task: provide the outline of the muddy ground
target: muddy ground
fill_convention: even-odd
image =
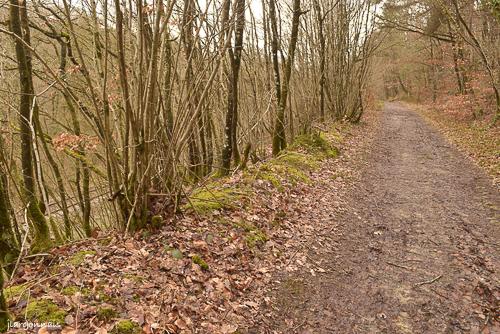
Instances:
[[[396,103],[387,103],[381,115],[380,124],[368,151],[357,163],[360,176],[351,188],[339,189],[335,166],[323,168],[324,182],[317,185],[304,199],[305,210],[295,217],[306,224],[311,217],[322,222],[313,227],[310,240],[304,240],[304,247],[290,258],[290,266],[295,267],[277,277],[271,289],[272,301],[260,324],[250,332],[259,333],[500,333],[499,310],[500,227],[499,222],[500,193],[485,173],[450,144],[417,114]],[[304,262],[315,263],[316,270],[304,270]]]

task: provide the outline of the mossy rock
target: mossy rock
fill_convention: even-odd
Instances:
[[[96,255],[96,252],[94,251],[80,251],[76,253],[67,260],[68,263],[74,266],[78,266],[82,264],[87,256],[92,256]]]
[[[111,332],[111,334],[138,334],[142,333],[142,330],[139,325],[130,320],[122,320],[118,322],[117,322]]]
[[[192,262],[200,266],[201,269],[206,271],[209,270],[209,266],[199,255],[195,255],[191,257],[192,261]]]
[[[206,187],[195,190],[189,197],[189,202],[182,208],[187,209],[192,209],[200,214],[210,213],[216,210],[235,207],[237,201],[246,196],[248,191],[243,188],[236,189],[228,187],[224,187],[218,184],[214,184]]]
[[[110,307],[99,307],[97,310],[96,314],[97,318],[101,321],[106,322],[116,317],[117,315],[117,313],[114,309]]]
[[[63,325],[67,312],[57,306],[56,304],[49,300],[45,299],[41,299],[39,300],[35,300],[29,303],[26,308],[26,318],[31,321],[46,322],[50,322],[54,324]]]

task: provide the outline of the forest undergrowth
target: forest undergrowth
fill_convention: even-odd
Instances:
[[[210,179],[194,190],[183,205],[184,213],[130,236],[113,232],[58,247],[47,253],[37,254],[25,259],[19,265],[16,276],[4,290],[13,318],[19,321],[26,320],[64,324],[61,333],[133,333],[155,333],[162,330],[177,333],[244,333],[255,324],[253,319],[270,300],[264,289],[281,270],[294,270],[290,260],[304,241],[314,236],[314,216],[308,224],[293,219],[297,212],[306,210],[303,201],[313,184],[320,184],[325,176],[346,183],[352,170],[344,166],[351,158],[351,154],[367,141],[362,139],[374,117],[371,113],[361,124],[334,123],[310,135],[301,136],[281,155],[224,178]],[[311,268],[312,273],[326,272],[321,268]],[[38,333],[45,333],[49,330],[42,328]]]
[[[269,301],[262,288],[297,261],[313,276],[327,269],[309,267],[297,251],[322,228],[328,232],[336,210],[352,210],[339,191],[351,184],[353,172],[351,153],[368,144],[372,135],[389,134],[380,144],[394,145],[392,133],[421,123],[411,109],[416,109],[495,178],[499,181],[500,57],[500,8],[497,1],[315,0],[210,1],[186,0],[75,1],[10,0],[0,5],[0,82],[0,249],[0,333],[15,320],[64,324],[64,333],[101,333],[170,332],[243,333],[258,319],[264,322],[262,305]],[[374,132],[376,100],[431,103],[403,110],[399,103],[384,105],[385,131]],[[436,139],[430,129],[429,157],[454,156],[452,146]],[[457,197],[471,187],[467,182],[474,173],[455,174],[466,164],[453,163],[451,184],[462,182]],[[413,175],[424,161],[437,163],[439,171],[451,163],[425,157],[401,171],[403,176]],[[397,142],[396,159],[406,144],[408,159],[418,155],[411,142]],[[366,165],[390,161],[383,150]],[[382,166],[378,181],[402,162]],[[472,209],[457,206],[457,215]],[[407,189],[414,192],[420,184]]]

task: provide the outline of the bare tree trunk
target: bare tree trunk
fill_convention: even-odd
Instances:
[[[235,41],[234,48],[228,48],[228,57],[230,65],[230,74],[228,80],[228,88],[226,120],[224,132],[225,132],[225,141],[222,153],[222,174],[227,175],[231,165],[231,157],[233,156],[237,166],[239,163],[239,156],[236,136],[237,132],[238,114],[238,87],[239,75],[241,64],[241,57],[243,45],[243,37],[245,22],[245,0],[237,0],[235,3],[235,9],[236,19],[234,33],[235,31]]]
[[[281,98],[281,89],[280,74],[278,56],[279,46],[278,42],[279,36],[277,27],[276,8],[275,0],[269,0],[269,15],[271,26],[271,48],[272,58],[274,77],[274,82],[277,106],[280,102]]]
[[[184,4],[183,17],[182,15],[183,25],[183,29],[181,33],[181,38],[184,48],[187,65],[185,80],[189,86],[188,94],[192,94],[191,95],[188,101],[189,107],[188,109],[194,112],[199,101],[195,83],[193,82],[194,78],[193,63],[195,56],[195,44],[193,32],[193,22],[195,19],[195,4],[194,0],[186,0]],[[188,148],[190,163],[190,168],[192,175],[196,178],[201,176],[201,165],[202,163],[201,156],[197,141],[199,124],[198,120],[200,115],[196,115],[197,122],[193,122],[192,130],[189,136]]]
[[[318,0],[315,0],[314,3],[318,24],[318,35],[320,46],[320,83],[319,81],[320,86],[319,91],[320,89],[320,121],[324,123],[325,117],[325,85],[326,81],[325,72],[325,58],[326,56],[325,51],[325,47],[324,24],[324,19],[320,4]]]
[[[66,196],[66,192],[62,176],[58,165],[48,147],[47,142],[44,136],[40,122],[36,114],[34,117],[35,127],[43,149],[48,162],[54,174],[57,186],[59,192],[61,209],[63,214],[63,218],[65,229],[65,234],[66,238],[71,238],[71,223],[70,223],[68,206]],[[34,112],[38,115],[38,106],[36,102],[34,102]],[[54,231],[54,233],[58,233],[58,231]]]
[[[449,31],[451,38],[452,52],[454,68],[454,72],[456,77],[458,90],[458,93],[462,95],[465,94],[464,82],[463,81],[459,64],[459,60],[457,43],[455,35],[452,30],[451,26],[448,22],[449,26]]]
[[[279,154],[282,150],[286,148],[285,123],[285,113],[287,98],[289,91],[289,86],[296,47],[298,37],[299,25],[299,20],[302,13],[300,7],[300,0],[294,0],[293,5],[292,27],[289,46],[287,55],[288,57],[285,63],[284,78],[281,91],[273,136],[273,155]]]
[[[22,27],[28,27],[28,22],[22,23],[23,18],[27,18],[27,15],[22,15],[21,11],[26,11],[26,1],[10,0],[10,23],[12,33],[16,35],[15,42],[16,58],[18,65],[20,89],[19,119],[21,143],[21,159],[23,180],[24,184],[23,191],[24,200],[25,200],[29,217],[33,224],[35,229],[33,237],[32,249],[37,250],[46,249],[51,247],[51,243],[49,230],[47,222],[39,206],[39,202],[36,196],[33,160],[33,139],[31,134],[34,129],[32,110],[32,105],[34,94],[32,80],[32,73],[28,53],[23,43],[29,45],[30,41],[22,31]]]
[[[435,62],[434,47],[434,43],[431,37],[430,40],[430,46],[431,66],[431,72],[432,92],[432,99],[434,103],[436,102],[437,98],[437,70]]]

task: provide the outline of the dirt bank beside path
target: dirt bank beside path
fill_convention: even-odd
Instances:
[[[253,332],[311,333],[500,333],[499,310],[500,227],[499,222],[500,195],[488,177],[446,141],[417,114],[396,103],[387,103],[382,114],[380,127],[369,152],[360,164],[361,176],[351,189],[336,189],[336,172],[327,167],[320,172],[325,174],[324,183],[315,186],[315,192],[303,196],[310,205],[294,219],[302,219],[305,225],[311,217],[322,222],[312,229],[312,240],[304,240],[304,246],[290,260],[291,269],[278,278],[272,293],[274,297],[267,314],[263,315],[261,325]],[[316,264],[316,270],[302,270],[304,262]],[[330,188],[330,194],[323,193]]]

